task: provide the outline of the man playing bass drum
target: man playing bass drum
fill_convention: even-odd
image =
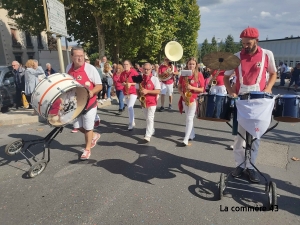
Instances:
[[[243,49],[234,55],[240,58],[241,62],[239,67],[234,70],[225,71],[224,82],[229,95],[235,98],[239,94],[254,91],[261,91],[271,93],[271,90],[277,78],[275,62],[273,54],[271,51],[262,48],[258,46],[258,39],[259,33],[257,29],[248,27],[239,35],[242,40]],[[237,135],[234,142],[233,149],[236,165],[239,166],[232,173],[232,177],[240,177],[246,168],[250,180],[253,182],[259,182],[260,180],[257,172],[249,162],[247,162],[245,167],[243,163],[240,167],[239,165],[245,160],[245,151],[243,147],[243,139],[238,135]],[[251,162],[255,165],[259,147],[260,139],[258,139],[252,143]],[[229,81],[230,77],[235,71],[236,77],[236,85],[234,85],[235,89],[232,88]],[[246,131],[239,123],[238,132],[245,137]],[[269,81],[267,82],[266,76],[269,71]]]

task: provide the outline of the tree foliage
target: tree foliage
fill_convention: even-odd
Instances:
[[[197,32],[200,27],[200,16],[199,7],[196,0],[146,0],[142,1],[138,0],[62,0],[67,9],[66,14],[69,39],[71,38],[90,50],[97,49],[100,56],[107,54],[111,56],[115,62],[126,58],[134,60],[139,59],[145,59],[151,61],[157,61],[162,56],[166,43],[172,40],[176,40],[184,47],[184,58],[197,55]],[[20,30],[28,31],[32,34],[37,34],[46,29],[43,2],[42,0],[3,0],[3,8],[7,9],[9,17],[15,20]]]

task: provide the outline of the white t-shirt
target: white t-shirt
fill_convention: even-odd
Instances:
[[[160,82],[158,78],[154,76],[151,77],[152,84],[153,83],[155,91],[156,90],[161,90],[161,87]],[[139,88],[139,84],[136,84],[136,88],[138,91]]]

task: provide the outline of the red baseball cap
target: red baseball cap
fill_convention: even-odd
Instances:
[[[241,38],[252,38],[254,39],[259,37],[259,32],[256,28],[250,27],[249,27],[245,29],[241,32],[240,37]]]

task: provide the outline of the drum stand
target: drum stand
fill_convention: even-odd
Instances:
[[[41,139],[25,141],[21,139],[15,141],[10,144],[6,145],[5,149],[5,153],[10,156],[12,156],[18,153],[21,153],[31,167],[28,171],[28,175],[32,178],[35,177],[44,171],[47,165],[47,164],[50,160],[50,145],[53,140],[58,134],[62,132],[63,128],[64,127],[55,127],[45,138]],[[41,160],[38,159],[35,154],[34,154],[28,149],[31,147],[36,145],[38,144],[43,144],[43,155]],[[28,151],[30,155],[33,156],[32,159],[35,163],[31,163],[30,159],[24,154]],[[46,150],[47,149],[48,149],[47,153],[47,160],[45,160]]]
[[[269,183],[267,179],[258,169],[251,161],[251,154],[252,146],[253,142],[257,140],[257,138],[253,138],[251,134],[246,131],[246,138],[244,138],[238,131],[238,134],[241,138],[245,140],[246,144],[245,151],[245,159],[241,164],[236,167],[237,168],[244,164],[246,169],[246,162],[248,161],[263,178],[264,178],[265,182],[265,190],[266,191],[261,194],[267,194],[268,198],[268,209],[271,210],[276,210],[277,208],[277,197],[276,184],[271,181]],[[231,188],[227,186],[228,178],[231,174],[231,171],[230,173],[226,175],[223,172],[220,176],[219,189],[219,198],[221,201],[223,197],[223,193],[226,187]],[[275,125],[267,129],[267,131],[263,134],[265,134],[275,128],[278,124],[278,121]],[[233,126],[227,122],[226,123],[232,128],[234,127]]]

